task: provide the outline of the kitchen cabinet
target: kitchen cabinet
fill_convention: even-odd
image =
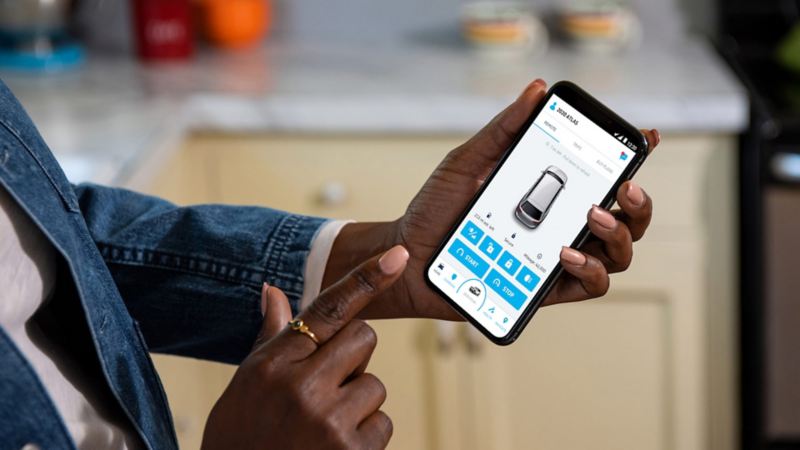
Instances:
[[[369,368],[383,380],[390,392],[385,408],[396,424],[391,449],[619,449],[734,449],[735,393],[735,266],[736,246],[734,141],[720,134],[665,135],[662,145],[636,178],[655,200],[655,214],[648,236],[635,247],[634,265],[625,273],[612,276],[611,292],[602,300],[543,308],[516,344],[506,348],[495,347],[464,324],[417,320],[373,321],[380,342]],[[466,139],[462,136],[331,136],[194,134],[153,175],[138,177],[137,187],[180,203],[217,202],[264,205],[308,214],[368,221],[396,219],[446,152]],[[235,370],[230,366],[157,355],[155,361],[171,402],[182,447],[198,448],[206,415]]]

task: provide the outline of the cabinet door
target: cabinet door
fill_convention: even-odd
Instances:
[[[210,201],[238,204],[252,204],[325,217],[371,221],[396,219],[447,151],[462,142],[459,138],[381,139],[260,136],[240,137],[201,135],[190,139],[164,170],[164,174],[151,181],[152,191],[182,203]],[[395,426],[392,449],[427,449],[464,448],[457,439],[466,410],[452,403],[457,391],[467,388],[435,374],[447,374],[454,377],[461,371],[453,368],[466,365],[466,355],[438,341],[438,327],[431,320],[372,321],[379,336],[379,344],[368,368],[384,382],[389,393],[384,409],[393,419]],[[232,373],[232,368],[210,363],[160,356],[155,359],[172,406],[181,441],[185,448],[196,448],[204,419]]]
[[[407,205],[447,151],[460,141],[452,138],[426,139],[271,137],[262,140],[216,143],[204,140],[204,145],[223,146],[227,149],[219,162],[221,197],[224,202],[260,204],[301,213],[336,218],[370,221],[393,220],[402,215]],[[437,330],[432,322],[415,320],[372,321],[379,337],[379,344],[368,368],[384,382],[389,394],[384,408],[396,424],[391,448],[404,449],[441,449],[441,430],[458,428],[458,416],[452,413],[464,414],[462,409],[449,411],[456,386],[449,382],[443,391],[434,374],[449,372],[465,358],[460,352],[446,353],[436,341]]]
[[[647,237],[634,246],[634,263],[626,273],[612,275],[610,293],[600,300],[542,308],[518,341],[506,349],[477,345],[469,375],[475,382],[471,392],[474,414],[467,429],[472,433],[468,449],[534,448],[549,450],[591,449],[694,450],[734,448],[734,374],[735,252],[734,151],[729,140],[712,136],[666,137],[662,146],[648,161],[637,178],[655,200],[655,214]]]
[[[472,449],[535,448],[544,450],[619,449],[671,450],[669,363],[669,303],[657,292],[643,292],[633,295],[618,295],[598,303],[566,305],[542,309],[518,342],[508,348],[483,348],[473,359],[477,412]]]

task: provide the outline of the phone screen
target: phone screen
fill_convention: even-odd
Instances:
[[[461,309],[495,338],[506,337],[558,267],[561,247],[573,245],[586,225],[588,212],[593,204],[600,205],[636,158],[636,146],[621,134],[616,137],[593,122],[553,92],[514,148],[507,156],[430,265],[427,272],[428,280]]]

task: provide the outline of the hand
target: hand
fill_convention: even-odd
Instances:
[[[407,270],[391,290],[370,305],[361,316],[372,318],[397,317],[424,317],[457,320],[463,319],[425,284],[423,271],[433,253],[509,147],[536,106],[545,96],[547,84],[537,79],[527,87],[520,97],[467,142],[449,153],[442,163],[438,166],[409,206],[404,216],[394,222],[369,224],[356,223],[345,226],[334,244],[323,284],[332,280],[353,264],[352,259],[401,242],[411,254]],[[632,260],[632,243],[643,236],[652,217],[652,200],[636,183],[626,182],[619,188],[616,199],[620,208],[610,213],[594,206],[589,213],[588,221],[593,237],[579,250],[563,248],[560,257],[565,273],[545,300],[544,305],[595,298],[605,294],[609,286],[608,274],[625,270]],[[643,130],[653,151],[661,137],[656,130]]]
[[[203,439],[203,449],[384,449],[392,434],[392,421],[379,409],[386,397],[385,388],[375,376],[364,372],[376,344],[376,334],[367,324],[354,318],[374,298],[389,287],[400,277],[406,266],[409,254],[402,246],[396,246],[385,253],[362,264],[336,284],[327,289],[299,316],[319,340],[319,346],[309,337],[286,327],[292,316],[286,296],[276,288],[266,286],[262,295],[265,317],[261,331],[251,353],[243,362],[209,416]]]

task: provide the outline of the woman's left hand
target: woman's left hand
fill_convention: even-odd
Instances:
[[[410,253],[408,268],[392,289],[373,302],[361,315],[365,318],[421,317],[462,320],[456,312],[428,287],[424,279],[425,266],[442,241],[516,137],[536,106],[545,97],[546,83],[537,79],[527,87],[517,100],[497,116],[483,129],[466,143],[450,152],[429,178],[401,218],[391,223],[353,223],[344,227],[334,245],[322,287],[338,279],[337,273],[345,273],[352,267],[347,259],[360,260],[367,254],[374,254],[395,244],[403,244]],[[559,258],[565,272],[545,300],[545,305],[589,299],[603,296],[609,288],[609,274],[626,270],[632,261],[633,243],[642,238],[651,220],[653,201],[635,182],[629,181],[621,186],[616,196],[619,208],[610,212],[595,206],[587,212],[592,238],[579,250],[564,247]],[[643,130],[652,150],[658,145],[660,138],[657,130]]]

